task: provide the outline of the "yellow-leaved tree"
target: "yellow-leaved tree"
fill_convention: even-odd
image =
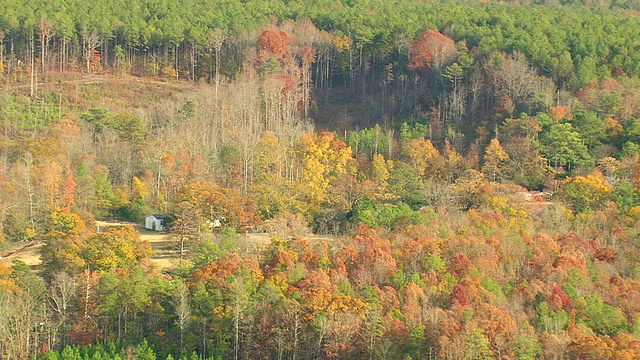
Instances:
[[[414,139],[403,145],[402,152],[406,160],[414,169],[417,177],[421,179],[428,178],[439,178],[444,176],[444,170],[446,165],[446,161],[439,152],[433,145],[430,140],[420,139]]]
[[[568,178],[564,180],[560,195],[567,200],[575,212],[590,212],[595,210],[611,198],[612,190],[611,186],[600,171],[596,170],[586,176],[577,176],[574,178]]]
[[[286,147],[280,144],[276,136],[271,132],[264,132],[261,136],[258,146],[258,167],[256,175],[256,180],[250,190],[250,197],[256,202],[258,215],[264,220],[273,218],[299,207],[295,194],[292,193],[288,173],[288,165],[291,159],[290,153]]]
[[[509,158],[508,154],[503,148],[497,138],[495,138],[490,141],[489,145],[485,148],[484,161],[482,168],[483,173],[487,176],[490,176],[493,182],[497,181],[498,176],[501,172],[502,167]]]
[[[306,214],[312,216],[320,211],[322,204],[327,201],[327,194],[330,184],[341,174],[345,172],[345,167],[348,160],[352,158],[352,151],[343,141],[336,139],[332,132],[323,132],[315,136],[307,134],[294,144],[297,159],[298,169],[300,174],[298,178],[299,192],[307,201],[307,208],[303,209]]]

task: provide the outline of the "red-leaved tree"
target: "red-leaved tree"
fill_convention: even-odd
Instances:
[[[439,69],[456,54],[456,46],[454,41],[436,30],[428,30],[423,35],[411,48],[411,55],[408,67],[412,68],[427,71],[433,68]]]

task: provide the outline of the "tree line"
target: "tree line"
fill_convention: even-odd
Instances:
[[[553,78],[559,86],[576,90],[591,79],[599,79],[619,70],[633,76],[638,74],[638,46],[633,41],[638,35],[637,19],[627,7],[612,3],[610,8],[572,5],[517,6],[495,3],[460,3],[453,1],[429,3],[408,3],[401,1],[329,1],[306,4],[284,1],[251,0],[218,2],[196,1],[176,3],[165,1],[137,1],[124,3],[98,1],[90,4],[74,1],[16,1],[2,5],[0,47],[4,74],[15,77],[31,69],[40,73],[75,69],[87,72],[108,69],[114,73],[157,74],[166,73],[187,79],[212,79],[217,70],[228,77],[237,74],[243,49],[251,33],[270,23],[311,20],[320,30],[331,33],[328,39],[311,30],[298,34],[298,41],[314,46],[335,82],[381,82],[390,63],[396,72],[406,72],[411,45],[428,29],[440,31],[457,42],[464,41],[475,57],[497,51],[523,53],[542,74]],[[330,83],[323,72],[318,70],[325,83]]]

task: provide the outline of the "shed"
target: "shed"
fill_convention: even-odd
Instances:
[[[150,230],[161,231],[164,229],[164,223],[165,215],[163,214],[150,214],[145,217],[145,228]]]

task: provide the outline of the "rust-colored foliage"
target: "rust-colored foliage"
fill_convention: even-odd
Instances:
[[[103,338],[102,332],[98,328],[97,320],[99,315],[99,309],[96,300],[96,296],[95,292],[99,281],[99,272],[86,270],[77,276],[79,287],[79,315],[75,322],[71,325],[71,331],[69,335],[72,343],[80,345],[84,345],[99,341]]]
[[[463,278],[469,271],[472,265],[471,261],[469,259],[466,255],[461,253],[456,253],[451,261],[450,268],[450,272],[458,279]]]
[[[385,285],[390,279],[397,269],[397,265],[391,251],[391,244],[389,240],[380,238],[377,232],[362,224],[358,229],[358,233],[354,238],[354,244],[358,250],[358,256],[359,260],[358,265],[361,269],[369,273],[373,281],[377,284]]]
[[[556,306],[556,310],[561,308],[567,310],[572,304],[571,300],[560,286],[556,284],[553,289],[549,298],[550,302]]]
[[[615,352],[613,358],[619,360],[623,360],[640,359],[640,340],[638,340],[630,334],[626,333],[621,333],[613,339],[615,342]]]
[[[69,176],[63,184],[62,187],[62,193],[60,197],[61,201],[60,206],[60,210],[66,213],[70,213],[72,207],[75,203],[74,198],[74,194],[76,186],[77,185],[72,176]]]
[[[568,273],[572,269],[576,269],[584,274],[586,273],[585,264],[585,260],[584,256],[581,252],[572,250],[573,251],[567,251],[560,254],[553,263],[553,266],[559,274],[564,274]]]
[[[457,284],[454,288],[452,294],[452,298],[451,302],[452,306],[456,305],[461,306],[468,306],[470,303],[465,289],[463,285],[461,284]]]
[[[489,304],[482,304],[476,313],[478,323],[478,327],[482,329],[490,344],[494,351],[499,352],[505,352],[508,346],[507,343],[513,339],[514,339],[518,331],[518,326],[516,323],[513,315],[509,309],[501,307],[497,307]]]
[[[610,347],[615,344],[608,338],[604,339],[593,334],[592,331],[582,324],[577,324],[571,323],[567,329],[570,339],[566,352],[568,359],[611,359],[613,354],[613,349]],[[604,340],[610,340],[608,342]]]
[[[220,290],[223,294],[229,294],[232,287],[233,278],[245,270],[247,274],[257,281],[262,281],[264,277],[262,272],[255,260],[241,258],[234,254],[228,253],[225,257],[217,261],[212,262],[196,269],[193,273],[192,280],[189,284],[191,287],[200,282],[206,285],[208,289],[212,291],[216,289]]]
[[[618,253],[617,251],[609,247],[607,247],[597,248],[593,256],[597,260],[606,262],[610,262],[614,261],[617,257]]]
[[[565,118],[570,119],[572,118],[571,109],[567,106],[553,106],[549,108],[548,114],[552,119],[556,123],[561,121],[561,120]]]
[[[424,310],[423,305],[425,304],[426,296],[424,290],[414,283],[410,282],[402,289],[402,305],[401,310],[406,319],[407,328],[413,328],[421,323],[421,316]]]
[[[304,65],[308,65],[312,64],[316,61],[317,55],[317,51],[312,47],[308,45],[306,45],[302,47],[301,52],[301,57],[303,64]]]
[[[620,122],[615,119],[611,117],[607,117],[604,119],[605,125],[605,132],[608,137],[610,137],[614,138],[623,134],[624,130],[623,126],[620,123]]]
[[[325,311],[331,302],[333,295],[332,295],[336,288],[331,282],[329,276],[321,269],[317,269],[309,272],[307,276],[298,283],[300,290],[300,294],[304,302],[308,307],[311,312],[310,316],[312,316],[319,311]]]
[[[289,51],[290,48],[289,43],[292,41],[289,36],[285,31],[269,30],[265,30],[260,36],[257,41],[257,43],[260,48],[260,55],[263,60],[265,60],[270,57],[284,58]]]
[[[93,50],[90,60],[90,72],[93,73],[100,72],[102,71],[101,56],[98,50]]]
[[[205,219],[212,221],[219,219],[224,226],[230,226],[238,228],[252,225],[258,221],[255,211],[255,202],[248,198],[240,195],[239,191],[232,189],[222,187],[210,181],[200,181],[184,186],[177,194],[177,199],[187,202],[199,208]]]
[[[435,68],[439,69],[456,54],[456,46],[454,41],[436,30],[428,30],[423,35],[411,48],[411,55],[408,67],[425,71]]]
[[[399,296],[397,292],[392,286],[386,286],[381,289],[378,289],[379,293],[380,303],[384,312],[388,312],[393,310],[399,308],[400,304]]]

